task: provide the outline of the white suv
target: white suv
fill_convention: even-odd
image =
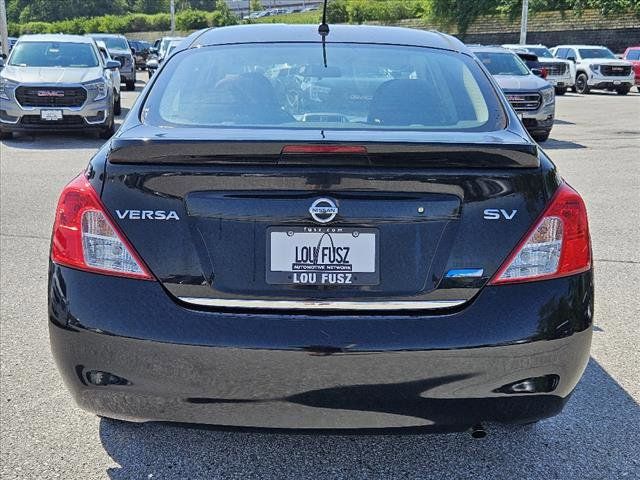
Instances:
[[[634,74],[632,64],[624,60],[620,60],[607,48],[603,46],[585,45],[559,45],[550,50],[558,58],[566,59],[576,64],[575,92],[586,95],[593,88],[614,91],[621,95],[626,95],[634,84]]]
[[[530,44],[504,44],[503,47],[512,50],[517,51],[524,50],[538,57],[538,61],[547,72],[545,79],[554,86],[556,95],[564,95],[568,88],[573,88],[575,83],[575,65],[571,62],[567,60],[556,58],[546,46],[539,44],[534,45]]]

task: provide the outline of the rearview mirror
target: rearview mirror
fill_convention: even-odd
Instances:
[[[301,68],[299,72],[302,76],[306,77],[321,78],[337,78],[342,76],[341,68],[337,67],[326,67],[322,65],[306,65]]]
[[[115,60],[108,60],[106,63],[106,68],[111,70],[115,70],[120,68],[121,66],[120,62]]]

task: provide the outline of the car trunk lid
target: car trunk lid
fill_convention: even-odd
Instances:
[[[289,134],[289,139],[229,141],[222,137],[201,139],[188,130],[148,137],[131,131],[113,141],[101,197],[117,223],[170,294],[183,301],[218,308],[276,308],[407,309],[452,307],[470,300],[485,283],[545,206],[545,180],[540,174],[537,148],[509,133],[461,135],[458,143],[437,141],[437,134],[427,142],[371,141],[366,133],[348,135],[357,141],[341,142],[337,131],[320,143],[309,132]],[[288,145],[357,145],[365,148],[339,153],[283,153]],[[506,211],[499,221],[486,220],[486,210]]]

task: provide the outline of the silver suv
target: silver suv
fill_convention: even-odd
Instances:
[[[470,49],[493,76],[524,125],[534,139],[539,142],[547,141],[554,122],[555,112],[555,96],[554,87],[547,81],[535,75],[531,71],[518,55],[512,51],[501,47],[471,46]]]
[[[96,130],[104,138],[109,138],[115,131],[114,110],[114,90],[108,69],[118,69],[119,63],[115,61],[104,61],[93,39],[83,36],[53,34],[49,35],[27,35],[20,37],[0,74],[0,138],[8,138],[17,131],[66,130]]]
[[[618,59],[609,49],[603,46],[589,45],[561,45],[550,49],[557,58],[563,58],[575,64],[576,73],[575,92],[582,94],[588,94],[591,89],[602,89],[616,92],[620,95],[626,95],[634,84],[634,73],[632,64],[627,61]]]
[[[556,58],[546,46],[539,44],[504,44],[503,47],[516,51],[523,50],[536,55],[540,64],[547,72],[546,80],[555,87],[555,91],[556,95],[564,95],[569,88],[573,88],[575,83],[575,65],[571,62],[567,60]]]
[[[104,42],[112,58],[120,62],[120,69],[121,80],[126,86],[126,90],[132,91],[135,90],[136,74],[135,60],[131,49],[125,36],[117,34],[89,34],[94,40]]]

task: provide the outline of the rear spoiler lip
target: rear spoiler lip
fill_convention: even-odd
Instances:
[[[175,134],[170,137],[131,137],[127,131],[124,136],[117,136],[112,140],[108,160],[113,164],[234,165],[310,165],[416,167],[517,168],[536,168],[540,166],[538,146],[508,131],[486,134],[481,138],[475,134],[472,142],[466,142],[465,134],[453,133],[450,139],[441,135],[421,141],[401,141],[394,135],[394,139],[373,141],[369,138],[352,141],[333,139],[318,140],[293,138],[289,140],[257,140],[253,138],[228,140],[223,138],[177,138]],[[304,144],[365,146],[368,154],[290,154],[282,155],[284,146]]]

